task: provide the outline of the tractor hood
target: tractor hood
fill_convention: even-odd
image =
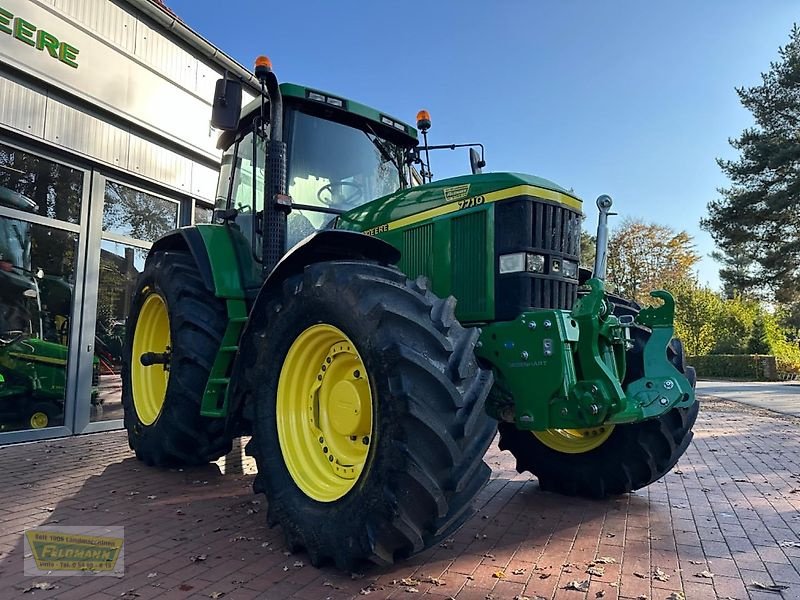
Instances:
[[[66,367],[67,358],[67,347],[63,345],[35,338],[28,338],[16,342],[4,348],[0,348],[0,353],[5,354],[11,358],[22,361]]]
[[[476,206],[520,196],[533,196],[563,205],[580,212],[583,202],[569,191],[548,180],[530,175],[514,173],[487,173],[449,178],[418,186],[404,189],[361,206],[344,214],[338,219],[337,228],[359,231],[372,235]]]

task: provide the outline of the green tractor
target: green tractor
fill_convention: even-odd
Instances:
[[[0,430],[24,428],[37,429],[63,424],[67,360],[67,346],[43,339],[44,322],[41,303],[44,274],[41,270],[33,271],[31,263],[31,225],[25,221],[7,218],[0,220]],[[36,206],[32,199],[0,185],[0,205],[26,212],[35,212]]]
[[[499,430],[499,446],[515,454],[519,471],[531,471],[545,490],[597,498],[636,490],[662,477],[687,449],[697,411],[693,370],[685,366],[681,344],[672,338],[674,302],[667,292],[653,292],[662,304],[645,309],[604,292],[606,221],[611,199],[602,196],[595,277],[578,267],[582,204],[572,193],[547,180],[515,173],[481,173],[482,156],[471,148],[472,175],[431,182],[428,138],[429,116],[417,115],[426,142],[420,146],[417,130],[394,117],[342,97],[299,85],[279,84],[266,58],[255,63],[263,94],[241,111],[241,83],[226,77],[217,83],[212,120],[224,151],[213,223],[181,228],[156,241],[149,253],[128,320],[123,366],[123,403],[130,446],[146,464],[171,467],[207,463],[227,453],[235,436],[252,435],[247,449],[259,466],[253,489],[268,494],[267,523],[282,525],[290,550],[306,549],[314,565],[333,560],[341,569],[352,569],[363,560],[385,565],[425,548],[451,533],[472,513],[472,501],[491,474],[482,457]]]

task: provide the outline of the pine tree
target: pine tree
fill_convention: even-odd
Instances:
[[[763,317],[755,320],[748,344],[748,350],[750,354],[756,354],[767,355],[771,353],[771,350]]]
[[[755,124],[729,143],[741,154],[737,160],[718,159],[719,166],[731,182],[730,186],[719,191],[721,197],[709,204],[709,216],[701,223],[712,235],[720,249],[730,257],[743,254],[753,260],[757,268],[747,284],[751,289],[761,285],[780,302],[800,300],[800,28],[795,24],[791,30],[789,43],[779,49],[779,61],[772,62],[760,85],[736,89],[741,102],[753,115]]]

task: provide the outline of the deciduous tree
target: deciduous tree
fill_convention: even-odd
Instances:
[[[694,250],[693,238],[685,231],[676,231],[668,226],[646,222],[640,219],[626,218],[613,229],[609,242],[608,277],[615,287],[617,293],[640,302],[648,302],[649,292],[655,289],[669,288],[691,277],[693,269],[701,257]]]

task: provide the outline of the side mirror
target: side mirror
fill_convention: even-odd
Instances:
[[[240,81],[226,78],[216,81],[214,97],[212,108],[211,125],[215,128],[226,131],[236,130],[239,122],[242,100],[242,85]]]
[[[472,174],[482,174],[482,169],[486,164],[479,154],[474,148],[469,148],[469,155],[471,170]]]

